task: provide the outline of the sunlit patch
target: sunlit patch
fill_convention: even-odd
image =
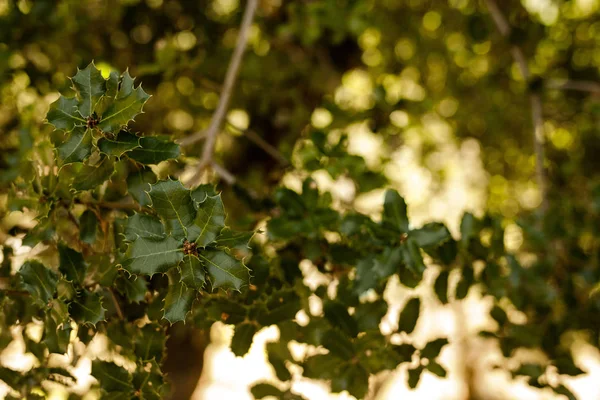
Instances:
[[[323,108],[316,108],[313,112],[311,116],[311,123],[315,128],[322,129],[330,125],[333,119],[332,115],[327,109]]]

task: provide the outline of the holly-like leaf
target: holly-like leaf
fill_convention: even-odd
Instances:
[[[96,241],[96,237],[98,221],[96,214],[90,210],[86,210],[81,216],[79,221],[80,225],[80,235],[79,237],[82,242],[92,245]]]
[[[168,236],[160,240],[154,240],[140,237],[130,244],[125,259],[122,263],[123,267],[132,273],[152,276],[156,273],[164,273],[178,264],[183,258],[184,254],[180,247],[180,242],[172,237]]]
[[[54,318],[51,317],[46,319],[45,325],[43,342],[48,349],[49,353],[65,354],[67,352],[70,341],[70,336],[72,329],[71,325],[67,323],[58,324]]]
[[[420,365],[416,367],[408,370],[408,382],[409,386],[411,389],[415,389],[417,387],[420,380],[420,377],[423,371],[424,367]]]
[[[128,371],[114,363],[95,360],[92,363],[92,376],[98,380],[102,389],[108,393],[115,392],[123,392],[128,393],[133,392],[132,377]]]
[[[94,108],[94,112],[98,115],[103,115],[107,108],[113,101],[118,92],[120,76],[117,71],[111,71],[107,80],[106,81],[106,90],[104,96],[99,100]]]
[[[78,102],[77,98],[67,98],[61,95],[56,101],[52,103],[46,117],[48,122],[53,125],[56,129],[63,130],[68,132],[72,130],[78,125],[82,126],[86,124],[86,120],[82,118],[78,111]]]
[[[218,193],[215,190],[214,186],[210,184],[203,184],[190,191],[191,196],[195,203],[197,207],[203,202],[210,196],[217,196]]]
[[[398,231],[403,233],[407,233],[409,229],[409,224],[407,214],[407,206],[404,200],[396,190],[389,190],[385,192],[384,209],[382,217],[382,222],[394,228]]]
[[[146,400],[161,400],[167,398],[168,392],[164,377],[157,362],[152,360],[142,365],[138,365],[138,368],[133,377],[133,383],[137,393],[139,394],[139,399]]]
[[[431,360],[436,358],[440,353],[443,347],[448,344],[448,340],[445,338],[440,338],[435,340],[428,342],[425,347],[421,351],[421,357],[426,358]]]
[[[450,233],[444,224],[438,223],[428,223],[421,228],[411,231],[409,235],[416,243],[419,247],[423,248],[440,246],[441,245],[451,238]]]
[[[204,247],[214,241],[225,226],[225,214],[223,204],[220,195],[212,197],[207,197],[198,207],[195,225],[199,228],[193,232],[198,234],[195,241],[198,246]]]
[[[159,241],[166,238],[166,234],[165,229],[161,221],[154,217],[149,215],[137,213],[127,219],[125,224],[124,235],[126,239],[131,242],[135,241],[138,237],[146,239],[157,240]]]
[[[100,122],[98,126],[102,131],[110,133],[118,132],[123,127],[130,121],[134,119],[142,110],[143,106],[150,97],[142,88],[141,85],[129,92],[129,86],[126,82],[126,77],[124,76],[118,93],[114,101],[107,107],[106,111],[102,114]]]
[[[353,396],[359,399],[364,398],[368,390],[368,374],[361,365],[354,364],[348,364],[340,368],[340,370],[333,378],[331,384],[332,392],[337,393],[346,390]]]
[[[206,281],[206,275],[204,267],[201,262],[199,258],[193,255],[186,255],[183,259],[179,266],[180,271],[181,275],[181,279],[184,284],[190,288],[198,290],[202,288]]]
[[[270,384],[266,383],[260,383],[253,386],[252,385],[251,392],[255,399],[262,399],[265,397],[271,396],[279,399],[283,398],[284,392],[283,392],[274,386]]]
[[[388,306],[387,302],[383,300],[379,300],[371,303],[364,303],[357,306],[355,312],[354,317],[358,324],[359,331],[378,330],[380,322],[387,312]]]
[[[188,227],[193,224],[196,212],[189,190],[184,187],[180,181],[164,180],[152,185],[149,194],[152,200],[152,205],[157,214],[164,219],[167,225],[167,230],[174,238],[181,239],[188,237]]]
[[[87,117],[91,116],[95,106],[101,97],[105,94],[106,88],[106,82],[99,71],[92,62],[84,69],[80,70],[78,69],[77,74],[71,79],[78,94],[80,99],[78,109],[83,117]]]
[[[119,280],[116,281],[117,288],[124,296],[129,302],[134,303],[138,303],[144,300],[147,290],[147,284],[146,280],[142,277],[134,275],[126,276],[126,274],[121,276]]]
[[[64,165],[76,162],[82,162],[90,156],[93,147],[92,140],[92,135],[90,130],[83,126],[74,128],[67,140],[57,147],[57,151],[63,165]]]
[[[136,148],[140,147],[140,138],[134,134],[127,131],[120,131],[116,138],[112,140],[105,138],[99,139],[97,145],[101,152],[111,156],[120,157],[124,154]]]
[[[448,289],[449,271],[443,269],[440,273],[436,279],[434,285],[434,290],[438,298],[442,304],[448,304]]]
[[[206,267],[213,288],[222,288],[226,289],[231,288],[239,291],[241,287],[248,284],[249,280],[249,270],[242,262],[224,251],[218,250],[207,250],[199,253],[199,259],[203,261]]]
[[[169,140],[163,139],[156,137],[141,137],[139,141],[139,146],[128,153],[128,156],[133,159],[142,164],[157,164],[163,161],[178,158],[181,152],[179,145]]]
[[[92,281],[104,286],[112,286],[118,272],[118,269],[106,254],[98,254],[87,257],[89,263],[88,276]]]
[[[349,314],[346,306],[342,303],[338,301],[327,301],[323,307],[325,317],[331,322],[332,326],[336,327],[340,329],[351,337],[356,337],[358,334],[358,326],[356,320]]]
[[[433,361],[430,360],[426,367],[429,371],[438,376],[438,377],[445,378],[447,373],[445,369],[439,364],[437,362]]]
[[[416,297],[410,299],[406,304],[400,314],[399,318],[398,331],[409,333],[412,333],[417,323],[419,317],[420,311],[420,307],[421,303],[420,298]]]
[[[22,280],[23,288],[32,295],[33,301],[40,302],[45,305],[52,299],[56,291],[58,280],[58,275],[53,271],[36,261],[28,261],[22,265],[18,272]]]
[[[420,250],[416,242],[410,237],[401,246],[403,259],[408,269],[416,276],[421,276],[425,268],[422,255]]]
[[[234,231],[226,227],[225,227],[214,242],[215,246],[224,248],[242,250],[246,250],[250,248],[249,244],[255,232],[248,232],[244,231],[240,232]]]
[[[59,267],[60,272],[69,280],[77,284],[81,284],[85,278],[87,269],[87,267],[82,254],[70,248],[63,244],[59,244],[58,248],[59,252],[59,258],[60,262]]]
[[[254,336],[257,331],[257,326],[253,323],[249,322],[245,322],[236,326],[235,329],[231,344],[231,349],[234,354],[238,357],[244,356],[249,350],[251,346]]]
[[[148,324],[139,330],[139,334],[134,341],[134,350],[137,357],[144,361],[154,360],[159,363],[162,361],[165,348],[166,336],[164,329],[157,324]]]
[[[75,300],[70,305],[69,309],[70,313],[75,320],[81,323],[95,325],[100,321],[104,321],[106,309],[102,306],[102,299],[98,294],[83,290]]]
[[[341,331],[336,329],[330,329],[323,335],[322,340],[322,344],[325,348],[329,350],[330,354],[335,356],[342,360],[349,361],[356,355],[356,351],[352,343],[348,337]]]
[[[185,321],[186,314],[191,311],[192,305],[197,293],[181,282],[181,278],[176,270],[169,271],[169,286],[167,294],[164,301],[163,312],[163,318],[167,320],[170,324],[180,321]]]
[[[75,171],[75,177],[72,183],[72,188],[78,191],[94,189],[110,178],[110,177],[114,172],[114,165],[107,157],[103,157],[99,162],[93,165],[88,165],[86,164],[78,166]]]
[[[132,171],[127,178],[127,185],[129,194],[142,206],[147,206],[151,204],[151,200],[147,192],[150,191],[150,184],[156,183],[157,178],[150,168],[145,167],[138,170]]]

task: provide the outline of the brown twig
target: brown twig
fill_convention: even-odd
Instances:
[[[121,320],[125,319],[122,311],[115,294],[113,288],[108,288],[108,290],[111,296],[111,298],[115,307],[117,314]]]
[[[225,79],[217,107],[212,117],[208,128],[204,131],[198,132],[180,141],[181,145],[186,146],[196,142],[205,137],[206,141],[204,145],[202,156],[198,169],[203,169],[211,164],[217,135],[221,126],[227,110],[229,102],[239,71],[244,52],[246,48],[250,29],[259,0],[248,0],[240,28],[235,49],[231,59],[227,70]]]
[[[541,100],[539,94],[531,92],[529,95],[532,113],[534,149],[536,156],[536,178],[542,199],[541,210],[545,213],[548,207],[547,192],[547,180],[544,165],[544,158],[543,112]],[[486,0],[487,7],[498,30],[504,38],[508,38],[511,32],[511,28],[506,18],[498,6],[495,0]],[[512,44],[511,53],[513,58],[517,64],[522,75],[525,81],[530,80],[531,76],[524,53],[520,47]]]

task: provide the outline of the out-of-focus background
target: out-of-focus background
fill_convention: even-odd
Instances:
[[[416,227],[433,220],[443,221],[458,237],[460,218],[466,210],[480,216],[485,210],[506,217],[505,246],[518,254],[523,241],[523,228],[511,221],[521,213],[537,209],[542,201],[536,180],[529,89],[542,96],[548,174],[554,191],[576,198],[599,173],[600,57],[600,0],[503,0],[497,2],[513,28],[508,38],[498,31],[484,0],[261,0],[250,33],[249,42],[224,129],[215,147],[224,166],[256,193],[267,195],[276,184],[298,189],[303,175],[297,168],[297,147],[308,127],[320,129],[332,137],[347,133],[349,153],[362,155],[371,169],[380,171],[407,200],[411,221]],[[245,0],[0,0],[0,184],[11,182],[11,155],[23,144],[18,139],[24,130],[37,137],[52,130],[41,124],[50,103],[70,88],[69,77],[93,60],[103,73],[127,68],[153,97],[133,130],[182,138],[206,127],[217,104],[224,76],[236,41]],[[380,377],[382,388],[377,399],[559,399],[553,393],[529,388],[526,383],[495,367],[502,354],[493,340],[479,337],[477,332],[496,326],[489,316],[491,301],[474,289],[464,301],[441,305],[425,284],[416,289],[424,295],[424,313],[413,336],[418,344],[446,334],[452,343],[442,351],[441,362],[450,372],[445,380],[425,373],[416,391],[407,389],[405,369]],[[229,349],[232,328],[216,323],[207,334],[179,325],[171,331],[166,368],[171,378],[195,399],[252,399],[248,387],[255,381],[275,378],[264,352],[264,343],[278,339],[275,326],[259,332],[248,355],[237,359]],[[345,178],[334,179],[318,169],[311,174],[322,190],[330,190],[336,203],[376,216],[382,206],[383,186],[366,178],[362,185],[376,190],[359,190]],[[582,399],[599,399],[600,352],[574,337],[575,363],[588,374],[570,380],[570,388]],[[1,351],[0,364],[20,371],[31,367],[34,358],[23,352],[23,344],[14,339]],[[380,328],[391,331],[409,291],[393,281],[384,294],[391,307]],[[350,399],[349,394],[331,394],[327,384],[300,378],[293,380],[293,389],[311,399]],[[74,372],[80,394],[91,384],[89,360],[104,350],[101,339],[91,345]],[[512,52],[515,46],[523,51],[532,77],[526,82]],[[292,169],[263,151],[259,141],[267,142],[292,162]],[[310,265],[304,265],[308,287],[325,279]],[[181,171],[199,157],[202,146],[187,148]],[[32,216],[14,214],[5,217],[0,231],[9,229],[14,220]],[[243,208],[229,207],[231,220],[244,220]],[[30,249],[13,242],[17,256],[25,256]],[[68,398],[58,384],[50,399]],[[438,272],[432,267],[425,278],[431,283]],[[291,349],[299,354],[307,350],[298,344]],[[257,138],[241,132],[249,127]],[[225,199],[236,205],[233,193]],[[8,393],[0,381],[0,394]],[[7,238],[0,232],[0,245]]]

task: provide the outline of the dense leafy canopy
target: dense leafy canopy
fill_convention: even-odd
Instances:
[[[600,331],[597,322],[600,310],[598,133],[598,5],[586,6],[581,2],[550,2],[548,12],[518,1],[498,2],[511,32],[495,29],[494,1],[353,1],[261,2],[226,124],[219,134],[212,162],[213,173],[196,177],[202,145],[182,147],[179,140],[207,126],[225,88],[220,85],[234,42],[239,13],[219,0],[206,5],[182,1],[129,0],[100,5],[86,1],[0,1],[0,237],[3,254],[0,266],[0,350],[18,338],[37,361],[29,371],[18,371],[0,364],[0,379],[10,387],[9,398],[44,398],[51,380],[70,390],[74,387],[73,366],[95,338],[106,338],[107,352],[92,361],[93,390],[102,398],[161,399],[173,394],[164,375],[178,347],[167,342],[208,330],[216,321],[232,326],[231,351],[240,357],[248,353],[259,330],[276,325],[280,339],[266,344],[267,358],[279,382],[259,382],[250,389],[255,398],[303,399],[290,383],[299,376],[328,382],[332,392],[346,391],[359,400],[373,394],[375,378],[400,366],[407,369],[407,385],[416,388],[425,372],[444,378],[449,373],[441,355],[452,339],[437,336],[424,343],[415,340],[428,303],[456,305],[475,292],[489,302],[493,326],[479,334],[499,345],[504,360],[497,366],[535,387],[573,398],[566,377],[585,374],[572,357],[572,333],[598,348]],[[453,165],[479,154],[490,181],[486,207],[454,203],[441,189],[460,192]],[[538,96],[543,102],[548,198],[543,200],[534,176],[530,98]],[[455,226],[416,217],[415,193],[439,199],[430,209],[445,208],[459,223]],[[395,284],[407,293],[398,310],[389,305],[389,291]],[[523,76],[512,54],[525,53],[531,76]],[[310,345],[301,358],[291,352],[289,343]],[[224,165],[236,178],[219,180],[216,166]],[[378,212],[362,207],[359,197],[377,200]],[[525,349],[545,355],[531,360],[514,357]],[[129,65],[155,96],[151,97],[126,69]],[[53,365],[51,354],[67,355],[64,368]],[[562,91],[575,81],[586,85],[582,92]],[[477,178],[475,168],[466,174],[471,185]],[[32,326],[40,328],[39,338],[31,336]],[[424,190],[416,182],[433,182]],[[23,257],[20,245],[32,248]],[[517,231],[519,246],[510,245]]]

